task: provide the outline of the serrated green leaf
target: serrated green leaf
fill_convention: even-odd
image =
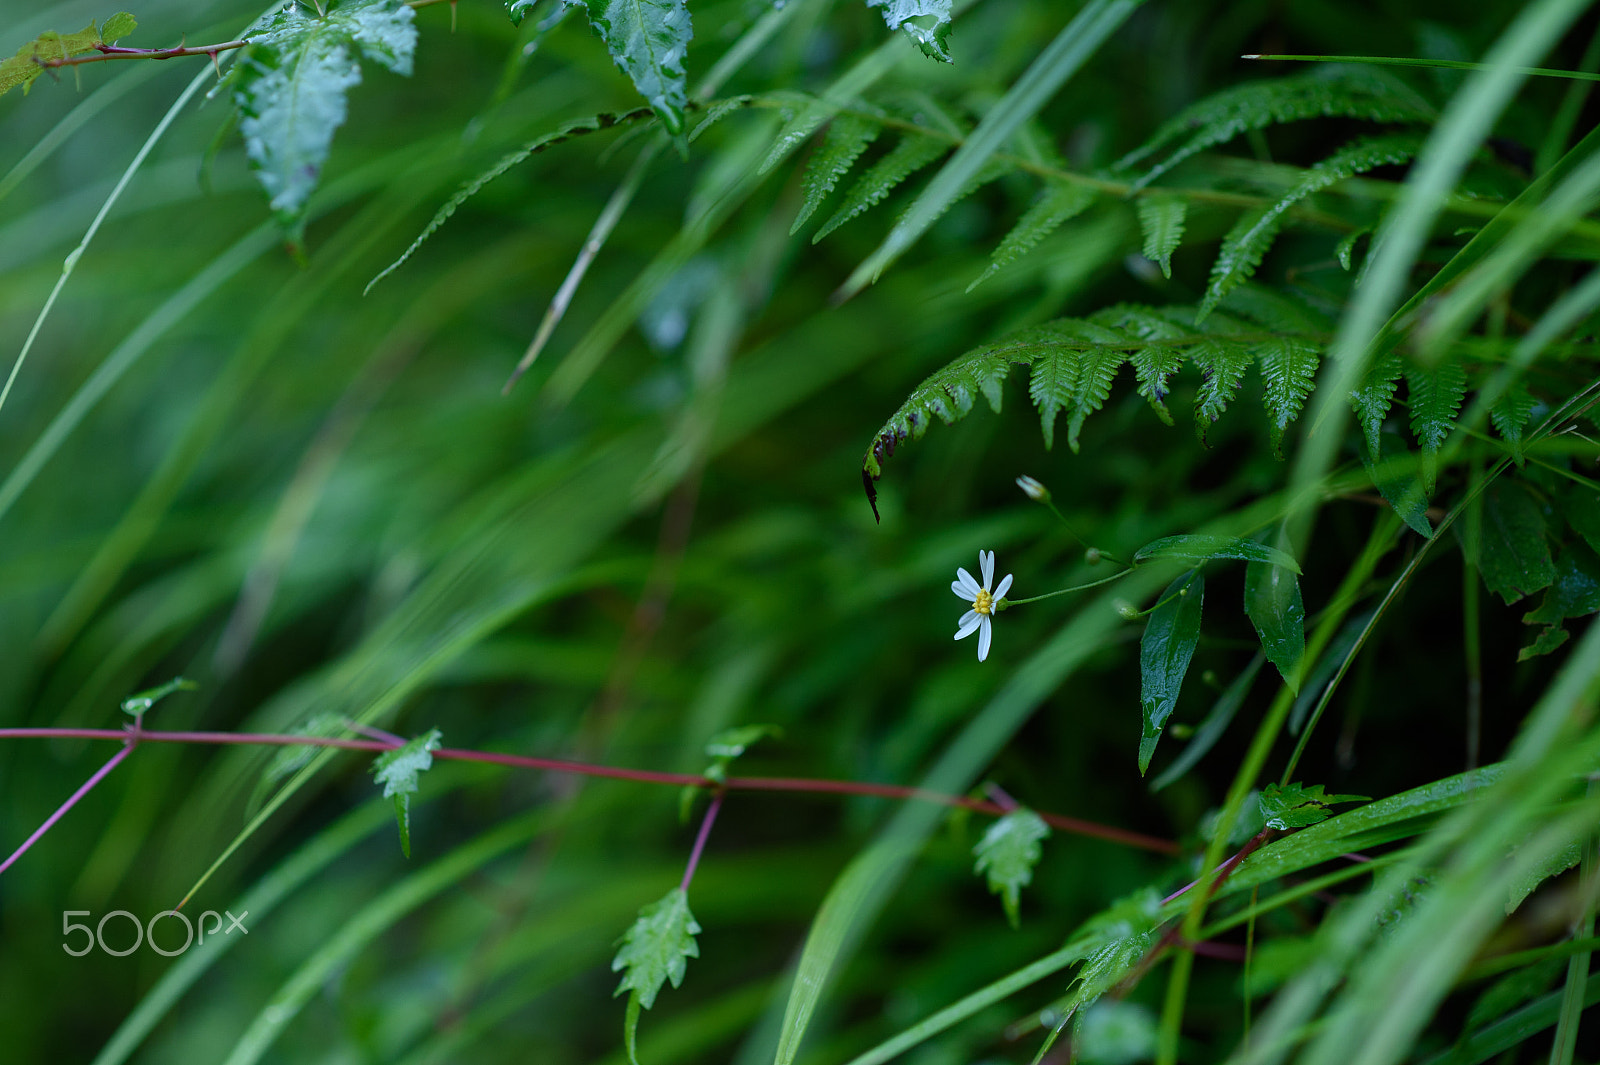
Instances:
[[[1026,253],[1067,221],[1086,210],[1097,199],[1098,191],[1087,185],[1074,182],[1055,181],[1048,184],[1040,198],[1028,209],[996,248],[985,271],[967,287],[968,292]]]
[[[346,0],[321,18],[294,4],[279,11],[241,56],[233,89],[249,164],[269,198],[269,204],[293,244],[298,244],[303,233],[307,201],[318,183],[336,131],[346,119],[346,92],[362,79],[355,52],[399,74],[410,74],[416,39],[413,10],[398,0]]]
[[[812,243],[817,243],[842,225],[884,200],[897,186],[912,174],[930,164],[949,150],[951,145],[937,138],[914,133],[907,135],[886,155],[871,167],[850,189],[841,205],[812,238]]]
[[[376,758],[372,767],[376,783],[383,785],[385,798],[393,798],[403,853],[410,858],[409,813],[410,797],[418,791],[420,773],[432,767],[434,751],[441,747],[442,737],[438,729],[432,730],[407,742],[404,746],[387,751]]]
[[[685,890],[678,886],[656,902],[641,908],[638,917],[619,941],[620,947],[611,965],[612,972],[625,971],[614,995],[630,993],[625,1022],[624,1034],[629,1060],[637,1065],[636,1034],[640,1008],[651,1009],[661,988],[669,979],[674,989],[682,985],[688,959],[699,957],[699,947],[694,937],[702,931],[689,909]]]
[[[101,42],[101,35],[93,21],[82,30],[64,34],[49,30],[23,45],[12,56],[0,61],[0,96],[19,85],[27,94],[33,81],[47,69],[42,63],[52,60],[63,59],[92,50]]]
[[[1079,433],[1087,417],[1104,405],[1117,372],[1127,358],[1128,338],[1092,321],[1057,323],[1062,345],[1040,353],[1034,360],[1030,382],[1030,394],[1039,410],[1042,430],[1047,449],[1053,446],[1055,417],[1060,410],[1068,411],[1068,443],[1071,450],[1077,453]]]
[[[1367,447],[1372,456],[1377,457],[1383,454],[1380,439],[1384,422],[1392,405],[1405,366],[1397,354],[1391,351],[1376,357],[1366,368],[1361,384],[1351,393],[1351,401],[1364,432]]]
[[[791,235],[797,233],[855,163],[867,146],[875,140],[881,131],[881,123],[865,116],[853,115],[839,115],[832,121],[822,144],[811,158],[802,178],[804,201],[790,231]]]
[[[1160,266],[1164,277],[1171,278],[1171,256],[1178,246],[1184,233],[1187,201],[1176,196],[1150,195],[1138,199],[1137,210],[1143,236],[1143,256]]]
[[[1303,200],[1341,181],[1379,166],[1404,163],[1414,156],[1420,144],[1420,138],[1412,133],[1393,136],[1359,140],[1345,146],[1307,170],[1291,189],[1270,206],[1242,216],[1224,240],[1212,272],[1211,280],[1197,316],[1201,320],[1235,287],[1252,276],[1279,232],[1284,214]],[[1345,247],[1340,257],[1347,270],[1350,249]]]
[[[1509,446],[1514,461],[1519,468],[1524,464],[1522,445],[1524,431],[1532,415],[1536,402],[1523,385],[1519,381],[1510,387],[1491,408],[1490,417],[1496,429]]]
[[[881,8],[885,22],[891,31],[900,30],[906,33],[925,55],[946,63],[953,62],[948,47],[953,0],[866,0],[868,7]]]
[[[1508,605],[1550,585],[1556,576],[1545,532],[1545,521],[1539,504],[1521,484],[1500,480],[1485,492],[1477,564],[1485,585]]]
[[[1150,615],[1140,643],[1142,734],[1138,758],[1141,775],[1145,773],[1166,722],[1175,708],[1183,680],[1199,638],[1204,586],[1203,571],[1197,567],[1175,579],[1166,589]]]
[[[1121,981],[1153,946],[1161,912],[1160,896],[1152,889],[1146,888],[1119,901],[1103,913],[1087,922],[1083,930],[1073,936],[1072,942],[1082,944],[1086,952],[1085,962],[1076,977],[1074,989],[1063,1012],[1087,1007]]]
[[[1161,558],[1176,558],[1198,560],[1218,558],[1263,563],[1285,568],[1295,574],[1301,574],[1301,568],[1293,557],[1286,552],[1252,540],[1207,534],[1181,534],[1151,541],[1138,549],[1132,558],[1135,564]]]
[[[1282,566],[1252,560],[1246,566],[1244,603],[1245,610],[1261,641],[1263,652],[1292,690],[1298,693],[1297,671],[1305,650],[1305,610],[1298,579],[1293,572]]]
[[[100,29],[100,33],[103,43],[112,44],[131,35],[137,28],[136,18],[130,13],[126,12],[118,12],[105,20]]]
[[[1175,348],[1156,346],[1150,346],[1134,353],[1129,360],[1134,368],[1138,383],[1137,390],[1146,400],[1162,421],[1169,426],[1174,424],[1173,418],[1164,401],[1170,390],[1169,383],[1172,376],[1181,368],[1184,357],[1183,352]]]
[[[1569,636],[1562,626],[1566,619],[1586,616],[1600,611],[1600,558],[1583,543],[1575,542],[1567,545],[1555,562],[1555,578],[1536,609],[1524,615],[1522,621],[1527,624],[1542,624],[1548,626],[1533,643],[1519,652],[1519,661],[1551,652],[1563,644]]]
[[[1280,785],[1273,783],[1263,789],[1258,800],[1264,827],[1282,831],[1304,828],[1322,822],[1332,815],[1331,806],[1354,802],[1370,802],[1369,797],[1352,795],[1326,795],[1322,785],[1304,786],[1298,783]]]
[[[520,25],[527,16],[542,0],[505,0],[508,15],[513,25]],[[565,2],[565,0],[558,0],[558,2]]]
[[[1238,391],[1244,375],[1254,360],[1254,354],[1250,347],[1222,340],[1209,340],[1197,344],[1192,348],[1191,362],[1202,374],[1202,382],[1196,394],[1194,413],[1197,433],[1204,444],[1206,429],[1219,418]]]
[[[1289,424],[1296,419],[1314,385],[1320,354],[1316,346],[1294,338],[1280,337],[1258,345],[1257,352],[1265,385],[1264,403],[1269,415],[1270,436],[1274,452],[1282,458],[1282,440]]]
[[[1415,367],[1409,368],[1404,372],[1408,383],[1412,431],[1421,446],[1421,472],[1424,490],[1431,497],[1436,485],[1438,451],[1454,427],[1454,419],[1464,399],[1467,382],[1466,371],[1457,363],[1443,363],[1431,370]]]
[[[693,30],[686,0],[586,0],[585,6],[591,25],[604,41],[617,66],[626,73],[672,137],[683,136],[687,98],[684,61]]]
[[[1007,918],[1013,929],[1020,926],[1019,902],[1021,889],[1031,883],[1034,868],[1041,857],[1041,842],[1050,835],[1050,828],[1034,811],[1019,807],[1007,813],[991,824],[972,850],[976,860],[974,872],[986,876],[990,893],[1001,895]]]

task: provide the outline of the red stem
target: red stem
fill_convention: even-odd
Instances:
[[[687,892],[709,836],[711,828],[722,803],[724,794],[721,790],[714,794],[704,817],[691,852],[679,889]]]
[[[721,783],[702,776],[621,768],[574,761],[473,750],[441,748],[433,752],[435,758],[478,762],[656,784],[730,790],[799,792],[821,794],[851,794],[930,802],[999,817],[1008,811],[996,803],[905,786],[813,778],[732,777]],[[389,751],[399,744],[371,739],[344,739],[286,734],[186,731],[155,731],[131,728],[125,730],[64,728],[0,728],[0,738],[65,738],[222,745],[316,746],[369,751]],[[1174,842],[1090,821],[1037,811],[1046,823],[1065,832],[1102,839],[1165,854],[1180,854],[1181,848]]]
[[[132,750],[135,744],[129,739],[123,747],[75,792],[31,835],[0,865],[0,875],[15,862],[57,822],[68,811],[120,763]]]

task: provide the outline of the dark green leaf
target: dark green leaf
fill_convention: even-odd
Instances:
[[[1206,534],[1184,534],[1159,539],[1146,544],[1135,552],[1133,560],[1136,564],[1159,558],[1176,558],[1200,560],[1219,558],[1265,563],[1285,568],[1296,574],[1302,573],[1300,567],[1293,557],[1287,553],[1252,540]]]
[[[401,747],[385,752],[374,761],[372,768],[376,783],[384,786],[383,797],[393,798],[403,851],[406,857],[410,858],[409,811],[411,795],[418,791],[420,773],[431,768],[433,761],[432,753],[441,746],[442,738],[438,728],[430,731],[411,740]]]
[[[700,956],[695,936],[702,931],[689,909],[686,892],[680,887],[669,892],[661,899],[642,908],[636,920],[620,940],[620,947],[611,965],[612,972],[625,971],[614,994],[630,993],[625,1025],[625,1040],[630,1061],[637,1065],[636,1034],[640,1008],[652,1008],[660,989],[669,980],[674,988],[680,987],[686,973],[687,959]]]
[[[1585,544],[1576,542],[1567,545],[1555,563],[1555,578],[1538,607],[1524,616],[1523,621],[1528,624],[1543,624],[1548,626],[1532,645],[1523,649],[1518,661],[1553,651],[1569,638],[1562,626],[1565,619],[1586,616],[1600,611],[1600,560]]]
[[[1264,827],[1284,831],[1308,827],[1326,820],[1332,813],[1330,807],[1339,804],[1370,801],[1367,797],[1351,795],[1325,795],[1323,785],[1303,786],[1297,782],[1286,785],[1270,784],[1260,794],[1259,801]]]
[[[1187,201],[1175,196],[1163,195],[1147,195],[1138,200],[1138,215],[1144,236],[1143,255],[1159,265],[1165,277],[1171,278],[1171,256],[1181,241],[1184,231]]]
[[[586,0],[586,8],[591,24],[604,41],[618,67],[624,71],[673,137],[683,136],[687,101],[684,61],[693,30],[686,0]]]
[[[1600,493],[1582,485],[1572,485],[1564,497],[1562,512],[1572,529],[1580,535],[1592,550],[1600,552]]]
[[[1491,408],[1491,419],[1496,429],[1509,445],[1514,460],[1520,468],[1524,460],[1522,450],[1523,434],[1534,409],[1536,402],[1519,381],[1510,387]]]
[[[1335,254],[1342,268],[1347,271],[1352,268],[1355,247],[1360,238],[1371,233],[1371,227],[1360,227],[1350,232],[1339,241],[1335,248]]]
[[[1305,610],[1298,578],[1282,566],[1252,560],[1246,567],[1245,584],[1245,609],[1261,641],[1264,653],[1277,669],[1291,689],[1298,692],[1297,670],[1304,653],[1305,643],[1304,628]]]
[[[975,872],[986,876],[990,893],[1001,895],[1007,918],[1013,928],[1020,926],[1019,906],[1020,890],[1031,882],[1034,869],[1041,855],[1041,842],[1050,835],[1050,828],[1034,811],[1019,807],[1007,813],[991,824],[973,850],[976,859]]]
[[[1196,394],[1194,411],[1197,434],[1204,443],[1206,429],[1217,420],[1237,393],[1244,375],[1254,361],[1254,352],[1250,346],[1218,339],[1195,344],[1192,350],[1191,362],[1202,375],[1202,382]]]
[[[1283,436],[1289,424],[1295,420],[1313,387],[1320,354],[1317,346],[1291,337],[1276,337],[1260,345],[1257,350],[1265,385],[1264,402],[1270,417],[1270,435],[1274,450],[1281,458]]]
[[[1183,680],[1199,638],[1204,582],[1202,571],[1197,567],[1174,580],[1164,592],[1150,616],[1140,644],[1141,682],[1141,701],[1143,729],[1139,752],[1140,774],[1146,771],[1165,724],[1175,707]]]
[[[1404,441],[1396,433],[1382,433],[1379,438],[1384,444],[1384,459],[1375,462],[1364,444],[1359,448],[1364,468],[1382,497],[1411,529],[1428,538],[1433,537],[1433,529],[1427,517],[1427,500],[1419,473],[1420,459],[1406,449]]]
[[[1486,586],[1509,604],[1550,585],[1556,576],[1545,534],[1545,521],[1538,501],[1520,484],[1499,480],[1483,496],[1483,514],[1477,564]]]
[[[1505,908],[1505,912],[1508,916],[1517,910],[1525,899],[1543,882],[1581,864],[1584,841],[1575,839],[1565,846],[1551,853],[1541,862],[1528,869],[1509,884]]]
[[[1384,422],[1392,405],[1404,367],[1399,357],[1392,352],[1386,352],[1373,359],[1366,369],[1361,384],[1351,393],[1351,401],[1365,434],[1365,440],[1369,453],[1375,457],[1384,453],[1385,449],[1380,441]]]

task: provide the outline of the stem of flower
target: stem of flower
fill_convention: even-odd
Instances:
[[[679,889],[687,892],[709,836],[711,828],[722,803],[725,793],[719,790],[715,793],[705,814],[690,855]]]
[[[1091,589],[1110,583],[1125,576],[1134,571],[1132,566],[1105,578],[1092,582],[1055,591],[1026,599],[1004,599],[997,606],[997,610],[1002,610],[1012,606],[1035,602],[1059,596]]]

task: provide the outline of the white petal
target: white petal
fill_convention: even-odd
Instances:
[[[980,566],[983,577],[982,587],[987,590],[991,587],[994,569],[994,553],[980,550],[979,554]]]
[[[992,597],[996,600],[1003,598],[1012,585],[1013,575],[1007,574],[1001,581],[999,585],[995,590]]]
[[[985,661],[990,649],[992,634],[992,623],[990,617],[982,615],[979,628],[978,659],[981,662]]]
[[[959,597],[970,602],[976,599],[976,590],[968,590],[959,580],[952,582],[951,587],[952,592]]]
[[[960,619],[959,628],[953,639],[959,640],[964,638],[979,628],[985,616],[979,614],[975,611],[969,611]]]
[[[964,588],[963,593],[968,600],[975,599],[980,586],[970,573],[963,568],[958,568],[958,583]]]

